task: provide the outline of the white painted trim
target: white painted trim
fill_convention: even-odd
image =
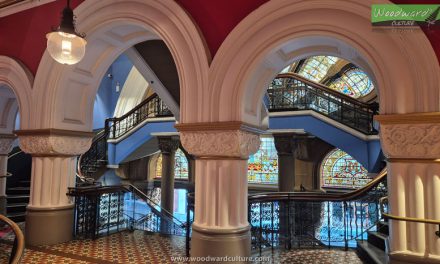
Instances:
[[[125,52],[124,53],[131,61],[140,73],[147,81],[154,92],[158,94],[158,95],[167,106],[176,118],[176,120],[179,120],[180,112],[179,106],[173,98],[167,89],[156,75],[149,65],[137,51],[133,46]]]
[[[42,5],[56,1],[54,0],[28,0],[26,1],[20,2],[0,9],[0,17],[3,17],[7,16],[36,7]]]
[[[181,134],[178,132],[154,132],[156,133],[151,133],[151,136],[159,137],[160,136],[178,136]]]
[[[307,132],[303,129],[270,129],[266,131],[268,132],[266,133],[271,134],[282,134],[286,133],[301,134],[307,134]]]
[[[119,164],[107,164],[106,167],[110,169],[118,169],[119,168]]]
[[[121,137],[116,139],[109,139],[107,142],[109,143],[116,144],[124,140],[139,129],[148,123],[153,123],[164,122],[175,121],[175,118],[173,117],[161,117],[157,118],[148,118],[136,126],[127,133]]]
[[[303,110],[299,111],[295,111],[275,112],[270,112],[269,115],[271,117],[276,117],[299,116],[307,116],[309,115],[314,117],[333,126],[346,132],[362,140],[366,141],[379,140],[379,135],[366,135],[360,132],[345,125],[323,115],[312,110]]]

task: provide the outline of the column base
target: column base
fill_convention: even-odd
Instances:
[[[51,245],[69,241],[73,239],[74,204],[65,207],[53,208],[27,208],[25,230],[25,238],[27,246],[32,246]]]
[[[7,196],[0,196],[0,214],[2,214],[6,216],[7,214],[7,209],[6,211],[7,205]]]
[[[440,264],[440,256],[433,257],[429,257],[420,255],[417,255],[405,253],[393,253],[389,254],[389,263],[392,264],[418,264],[422,263],[427,264]]]
[[[201,228],[194,224],[192,227],[191,250],[191,257],[249,257],[251,253],[251,241],[250,226],[242,228],[222,230]],[[213,258],[212,261],[202,262],[205,263],[220,263]],[[240,261],[228,262],[229,263],[247,263],[244,261]],[[193,263],[198,263],[200,262],[194,261]]]

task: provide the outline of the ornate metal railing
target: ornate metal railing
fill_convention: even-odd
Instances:
[[[131,185],[105,186],[92,185],[80,187],[69,188],[68,195],[75,198],[75,204],[74,237],[81,239],[90,238],[95,239],[98,237],[125,230],[132,230],[137,229],[160,234],[184,236],[186,232],[185,224],[179,221],[168,212],[162,209],[145,195],[143,192]]]
[[[77,165],[78,166],[77,171],[80,178],[93,176],[94,173],[103,166],[107,164],[107,142],[108,132],[106,128],[97,133],[92,142],[90,149],[79,157]]]
[[[24,252],[25,244],[24,236],[19,226],[14,222],[12,220],[1,214],[0,215],[0,226],[3,231],[10,229],[14,234],[14,238],[12,247],[9,253],[3,251],[9,251],[9,247],[2,246],[0,250],[0,261],[3,263],[15,264],[19,264],[21,259]],[[3,257],[9,256],[9,259],[3,259]]]
[[[379,206],[379,199],[387,194],[386,181],[386,171],[384,170],[372,181],[364,187],[355,191],[344,194],[289,193],[269,193],[249,195],[249,221],[251,225],[252,248],[261,250],[265,248],[271,248],[280,246],[289,249],[293,247],[346,247],[356,247],[356,240],[366,239],[367,235],[366,231],[374,230],[381,217]]]
[[[317,112],[354,129],[368,135],[379,133],[373,126],[373,117],[378,111],[378,103],[367,104],[333,90],[321,84],[310,81],[299,75],[292,73],[284,73],[277,76],[272,82],[267,91],[269,96],[269,112],[287,111],[311,110]]]
[[[172,114],[168,107],[164,104],[157,94],[153,94],[138,105],[130,111],[120,117],[110,118],[106,120],[106,128],[108,131],[109,138],[114,139],[121,137],[130,132],[134,128],[149,118],[158,117],[168,117],[172,116]]]

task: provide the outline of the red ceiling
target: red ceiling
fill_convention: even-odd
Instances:
[[[15,14],[0,19],[0,54],[17,58],[22,61],[35,75],[41,57],[45,49],[46,43],[45,34],[49,31],[52,26],[56,26],[59,22],[60,13],[65,4],[64,0],[60,0]],[[245,17],[251,12],[268,0],[224,0],[220,1],[204,0],[175,0],[189,12],[199,26],[205,38],[213,57],[221,44],[232,29]],[[426,32],[440,60],[440,31],[426,31]],[[408,0],[394,0],[395,3],[440,3],[439,0],[412,1]],[[84,0],[73,0],[73,7],[75,7]]]

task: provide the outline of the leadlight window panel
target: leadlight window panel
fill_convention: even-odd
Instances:
[[[278,184],[278,156],[276,151],[273,137],[262,137],[261,140],[260,148],[255,154],[250,156],[248,162],[248,183],[267,184]]]
[[[316,82],[320,82],[327,74],[328,70],[338,61],[338,57],[326,56],[315,56],[307,59],[298,74],[308,79]]]
[[[174,171],[175,173],[174,178],[177,179],[188,179],[188,172],[189,172],[187,159],[185,155],[181,149],[178,149],[175,154],[175,166]],[[160,178],[162,175],[162,154],[160,154],[157,160],[156,165],[156,178]]]
[[[329,87],[330,88],[347,95],[354,98],[359,98],[367,95],[373,91],[374,86],[371,80],[365,72],[358,68],[354,68],[347,71],[342,74],[342,76],[330,84]]]
[[[321,173],[322,187],[334,188],[353,189],[361,188],[366,184],[371,181],[367,171],[362,165],[351,156],[345,152],[339,149],[335,149],[328,153],[324,159],[321,166]]]

